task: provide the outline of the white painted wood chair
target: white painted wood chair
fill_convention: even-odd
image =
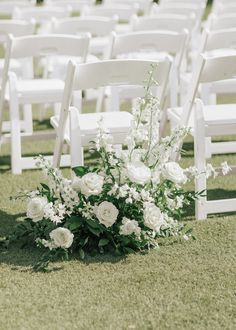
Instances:
[[[130,23],[133,16],[133,15],[137,15],[139,10],[139,6],[137,4],[129,5],[130,4],[122,5],[105,5],[101,4],[103,5],[92,6],[94,7],[85,6],[82,15],[87,16],[96,16],[111,17],[109,18],[116,16],[119,24],[117,24],[116,29],[117,33],[122,33],[130,31],[131,27]]]
[[[35,1],[21,0],[23,1],[18,0],[8,1],[10,0],[6,0],[4,1],[0,1],[0,15],[5,17],[12,18],[12,17],[14,10],[16,7],[21,8],[26,8],[35,6]]]
[[[69,7],[71,11],[74,15],[79,14],[83,11],[85,5],[86,6],[92,6],[96,4],[96,0],[56,0],[45,0],[45,1],[44,5],[47,6],[53,7],[53,6],[57,7],[61,7],[66,9]]]
[[[0,21],[0,44],[5,48],[6,44],[8,40],[8,33],[16,37],[28,35],[33,34],[35,30],[35,25],[32,21],[28,23],[24,21],[12,20],[5,19]],[[3,71],[5,59],[1,57],[0,62],[1,81],[0,100],[0,122],[2,122],[3,110],[8,108],[6,103],[9,101],[9,96],[6,92],[6,80],[4,76]],[[19,76],[21,76],[23,71],[22,63],[16,60],[12,59],[9,64],[10,70],[14,72]],[[10,128],[10,124],[9,121],[4,121],[2,128],[3,132],[9,132]],[[27,131],[27,125],[24,125],[24,130]]]
[[[98,56],[104,55],[104,52],[108,45],[110,33],[116,29],[117,20],[116,17],[112,17],[88,16],[82,16],[78,17],[74,17],[62,19],[52,19],[52,33],[59,34],[65,34],[80,35],[84,33],[90,33],[92,37],[91,38],[89,48],[89,54],[92,54]]]
[[[192,79],[189,86],[188,96],[184,105],[182,108],[173,108],[168,109],[168,115],[172,127],[179,126],[190,126],[193,134],[194,130],[194,122],[192,110],[193,110],[194,102],[198,92],[199,88],[205,84],[212,84],[217,81],[231,79],[235,77],[236,63],[232,62],[236,59],[236,50],[234,55],[216,56],[200,54],[197,59],[196,65],[192,75]],[[220,125],[221,121],[224,126],[224,118],[230,121],[230,120],[234,121],[236,117],[235,104],[219,104],[215,105],[205,105],[203,110],[209,125],[216,123]],[[236,142],[219,142],[209,143],[209,137],[206,141],[207,156],[209,157],[213,154],[222,154],[236,151]],[[224,136],[224,131],[219,129],[219,134]],[[230,72],[230,65],[232,66],[232,70]]]
[[[13,16],[14,19],[29,21],[33,20],[32,19],[36,22],[38,26],[37,31],[38,34],[46,34],[51,32],[51,25],[50,25],[52,17],[58,18],[62,18],[69,17],[71,14],[71,10],[69,6],[65,8],[64,7],[60,7],[52,6],[53,7],[45,6],[37,6],[39,7],[35,7],[25,8],[17,7],[14,9]]]
[[[140,10],[142,14],[147,15],[149,13],[151,6],[151,5],[153,1],[151,0],[104,0],[104,4],[107,5],[111,5],[118,4],[125,5],[123,4],[129,5],[138,4]]]
[[[209,200],[207,194],[207,182],[206,171],[208,152],[205,143],[206,139],[222,135],[233,135],[236,131],[236,120],[235,103],[224,107],[226,109],[211,109],[217,114],[213,117],[206,108],[200,99],[197,99],[195,107],[194,134],[194,151],[195,165],[199,173],[202,173],[196,178],[195,187],[196,192],[206,190],[206,196],[198,198],[195,203],[195,212],[197,220],[205,220],[209,214],[231,212],[236,211],[236,197],[232,198],[213,200]],[[234,66],[232,67],[228,66],[221,70],[217,70],[217,66],[214,70],[221,71],[217,79],[221,78],[225,79],[225,75],[231,76],[236,74],[236,68],[235,64],[236,56],[234,58],[230,58],[228,63]],[[213,77],[216,78],[215,74],[213,75],[208,71],[210,81]],[[232,175],[235,175],[236,165],[232,169]],[[213,68],[217,62],[216,60],[212,67]],[[232,142],[236,145],[236,141]]]
[[[185,30],[179,33],[170,31],[139,31],[126,34],[120,34],[118,35],[114,33],[112,35],[110,46],[109,58],[117,59],[125,58],[140,59],[161,60],[169,55],[173,57],[172,70],[171,68],[169,83],[169,88],[165,93],[170,96],[170,103],[172,107],[177,106],[178,102],[179,73],[185,50],[188,36],[188,32]]]
[[[232,29],[216,30],[204,30],[202,36],[202,42],[200,46],[200,52],[206,52],[210,55],[217,55],[217,54],[221,55],[233,53],[236,51],[236,28],[230,28]],[[201,88],[200,93],[201,98],[205,104],[211,103],[212,104],[216,104],[216,96],[220,94],[235,94],[236,86],[236,79],[222,81],[206,84]]]
[[[236,13],[230,13],[232,14],[220,15],[210,14],[206,23],[205,26],[206,29],[211,31],[228,29],[235,28],[236,28]]]
[[[90,141],[95,139],[98,128],[98,120],[103,116],[105,126],[110,129],[114,139],[113,144],[121,144],[127,135],[131,125],[132,115],[128,112],[121,111],[115,112],[107,112],[100,114],[94,113],[84,114],[80,114],[81,106],[77,109],[71,107],[71,129],[66,131],[69,108],[71,103],[72,91],[77,90],[81,91],[91,88],[96,88],[108,86],[115,88],[122,86],[128,86],[133,85],[138,86],[142,86],[150,70],[151,64],[158,64],[154,74],[154,78],[159,84],[159,98],[161,102],[164,96],[165,90],[168,80],[171,62],[168,57],[163,62],[143,60],[111,60],[77,65],[71,61],[68,66],[67,76],[60,116],[60,118],[51,118],[52,125],[56,128],[57,132],[56,144],[55,144],[53,165],[59,168],[64,140],[71,145],[71,167],[83,164],[83,147],[88,146]]]
[[[35,138],[44,138],[48,139],[49,135],[37,136],[33,135],[32,114],[32,104],[50,104],[61,103],[64,86],[64,81],[59,79],[34,78],[34,75],[32,62],[34,57],[53,56],[77,56],[81,58],[81,62],[85,62],[88,50],[89,41],[90,35],[85,35],[82,37],[63,35],[36,35],[16,38],[10,38],[7,49],[4,70],[4,74],[7,79],[9,64],[11,58],[18,59],[24,59],[26,63],[24,69],[24,75],[22,79],[18,79],[14,73],[9,73],[9,90],[11,130],[10,136],[6,137],[7,141],[11,140],[11,157],[12,173],[16,174],[20,174],[23,169],[35,167],[35,163],[32,157],[27,158],[22,156],[21,147],[21,139],[28,137],[29,141]],[[21,132],[20,113],[19,115],[20,106],[25,106],[28,112],[27,116],[28,124],[31,125],[31,131],[26,134]],[[3,135],[2,140],[5,140]]]

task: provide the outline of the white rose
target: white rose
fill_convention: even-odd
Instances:
[[[81,178],[75,178],[73,181],[72,185],[73,189],[77,191],[81,191],[81,193],[87,196],[95,195],[99,195],[102,191],[103,183],[104,183],[104,179],[102,176],[95,173],[87,173]]]
[[[123,235],[130,235],[134,233],[136,236],[140,236],[141,232],[141,228],[139,226],[137,221],[128,219],[129,218],[124,217],[122,220],[122,225],[120,227],[120,234]]]
[[[156,205],[152,203],[146,203],[143,214],[144,218],[144,222],[145,226],[155,231],[155,232],[159,232],[162,225],[165,225],[166,223],[164,219],[164,215]]]
[[[186,183],[187,179],[186,175],[185,175],[183,170],[179,165],[178,163],[174,162],[169,162],[165,164],[162,170],[162,174],[164,178],[169,180],[177,184],[182,184]]]
[[[145,165],[141,162],[135,162],[127,165],[127,175],[131,182],[143,185],[149,181],[150,181],[151,177],[151,170]]]
[[[44,215],[44,209],[48,202],[46,197],[34,197],[36,198],[32,198],[28,203],[27,208],[27,217],[33,220],[33,222],[37,222],[43,219]]]
[[[118,210],[111,202],[103,201],[105,202],[100,203],[96,209],[95,213],[100,223],[104,224],[106,227],[110,227],[114,224],[117,219],[119,211]]]
[[[51,231],[49,235],[53,242],[56,248],[60,247],[63,248],[68,248],[72,245],[73,241],[73,238],[74,236],[72,232],[66,228],[59,227]]]

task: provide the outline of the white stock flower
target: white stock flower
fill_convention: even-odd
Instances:
[[[69,229],[61,227],[59,227],[51,231],[49,235],[56,248],[60,247],[63,248],[68,248],[72,245],[74,236]]]
[[[77,178],[73,180],[72,186],[74,190],[78,191],[80,190],[82,194],[87,195],[85,196],[98,195],[102,192],[103,182],[104,184],[104,178],[101,176],[95,173],[87,173],[81,178]]]
[[[122,220],[122,225],[120,227],[120,234],[123,235],[130,235],[134,233],[136,236],[140,236],[141,232],[141,228],[139,226],[137,221],[128,219],[129,218],[124,217]]]
[[[37,222],[43,219],[44,215],[44,209],[48,202],[46,197],[35,197],[31,199],[30,199],[27,205],[27,218],[33,219],[32,220],[33,222]]]
[[[150,181],[151,177],[151,171],[146,165],[141,162],[135,162],[127,165],[127,175],[131,182],[143,185]]]
[[[166,223],[164,219],[164,215],[161,211],[155,204],[151,203],[146,203],[143,213],[144,218],[144,222],[145,226],[151,229],[156,232],[159,232],[162,225],[165,225]]]
[[[110,227],[116,222],[119,212],[115,205],[114,206],[111,202],[103,201],[103,202],[99,204],[95,211],[95,213],[100,223],[101,223],[107,227],[107,228]]]
[[[186,183],[187,179],[186,175],[184,174],[184,170],[180,167],[178,163],[174,162],[169,162],[164,165],[162,170],[162,174],[164,178],[169,180],[175,183],[176,184],[181,184],[179,185]]]

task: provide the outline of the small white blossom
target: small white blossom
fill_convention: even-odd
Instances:
[[[120,227],[120,234],[123,235],[129,235],[134,234],[138,237],[140,236],[141,232],[141,228],[139,226],[137,221],[128,219],[129,218],[124,217],[122,220],[122,225]]]

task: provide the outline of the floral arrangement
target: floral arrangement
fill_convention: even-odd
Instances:
[[[128,253],[134,251],[142,251],[158,247],[159,242],[169,237],[187,239],[192,236],[191,229],[187,229],[180,222],[183,207],[199,196],[203,192],[195,193],[186,192],[182,186],[197,175],[196,169],[192,167],[183,170],[178,163],[171,160],[171,156],[177,152],[189,130],[184,127],[175,129],[170,136],[159,139],[159,126],[161,113],[158,100],[151,92],[151,87],[154,83],[152,71],[145,89],[145,97],[138,99],[133,109],[133,122],[124,150],[113,145],[111,136],[101,120],[96,141],[94,141],[92,151],[96,150],[100,160],[98,167],[79,166],[73,169],[72,180],[65,178],[59,170],[52,167],[41,155],[38,159],[38,166],[41,167],[48,181],[47,185],[42,183],[36,191],[26,193],[27,201],[27,218],[17,229],[17,237],[24,236],[29,237],[45,250],[43,257],[35,267],[36,270],[46,269],[50,261],[60,258],[66,259],[71,251],[78,250],[80,257],[84,258],[86,253],[103,252]],[[214,167],[209,167],[207,172],[215,174]]]

